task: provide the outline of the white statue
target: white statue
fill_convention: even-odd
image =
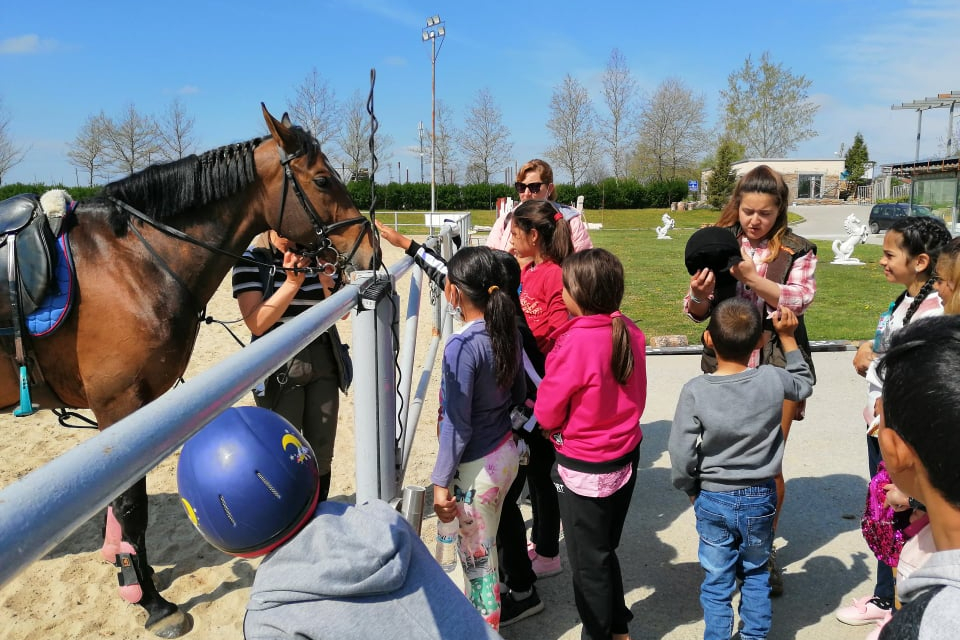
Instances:
[[[656,227],[657,236],[657,240],[672,239],[668,234],[670,230],[674,228],[675,224],[675,220],[668,214],[664,213],[662,217],[662,226]]]
[[[864,263],[860,260],[852,257],[852,253],[857,245],[865,243],[870,235],[870,231],[868,225],[862,224],[855,214],[851,213],[844,221],[844,229],[848,233],[848,237],[844,240],[835,240],[832,246],[835,257],[831,264],[858,265]]]

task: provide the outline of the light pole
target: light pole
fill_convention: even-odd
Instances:
[[[422,38],[424,42],[431,41],[432,93],[431,160],[431,213],[436,213],[436,88],[435,75],[437,54],[445,38],[445,24],[437,14],[426,19],[426,27],[422,29]],[[437,45],[438,39],[441,45]]]
[[[420,181],[421,185],[424,181],[423,166],[423,153],[424,155],[423,141],[424,129],[422,121],[420,121],[418,126],[419,140],[420,171]]]

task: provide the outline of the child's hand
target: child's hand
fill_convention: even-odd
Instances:
[[[863,341],[860,345],[853,359],[853,365],[860,376],[865,377],[868,371],[870,364],[877,356],[873,349],[873,341]]]
[[[893,508],[895,512],[905,511],[910,509],[909,501],[909,497],[897,488],[894,483],[884,484],[885,498],[884,505]]]
[[[450,493],[447,487],[434,486],[434,510],[439,520],[445,523],[452,521],[457,515],[457,508],[456,501]]]
[[[411,240],[403,234],[389,226],[383,224],[380,220],[376,220],[376,226],[382,238],[394,246],[405,250],[409,248],[411,244]]]
[[[772,314],[773,326],[778,335],[782,338],[785,336],[792,337],[799,323],[796,314],[787,307],[781,306]]]

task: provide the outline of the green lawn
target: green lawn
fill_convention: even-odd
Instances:
[[[603,222],[604,229],[591,231],[591,237],[595,245],[609,249],[623,261],[626,274],[626,290],[622,311],[635,320],[648,336],[685,334],[691,344],[698,344],[703,326],[693,322],[682,313],[681,305],[690,280],[682,260],[686,240],[700,225],[714,223],[718,216],[716,211],[702,210],[670,213],[677,223],[670,233],[672,240],[656,240],[655,228],[660,225],[664,209],[585,211],[586,219],[591,222]],[[866,264],[859,266],[832,265],[831,241],[808,238],[818,244],[820,258],[816,274],[818,286],[816,299],[805,316],[811,340],[860,340],[872,337],[879,316],[899,293],[899,288],[886,281],[878,264],[882,252],[880,246],[868,244],[858,246],[854,255]],[[493,212],[472,212],[472,224],[490,226],[494,218]],[[403,227],[404,234],[426,234],[426,227]],[[412,214],[401,214],[400,223],[413,222]],[[381,221],[392,222],[392,214],[382,214]],[[791,214],[791,220],[800,220],[798,216]]]

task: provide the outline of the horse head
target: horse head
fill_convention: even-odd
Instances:
[[[370,221],[359,212],[345,186],[313,136],[303,129],[293,125],[286,113],[277,121],[261,103],[264,118],[279,155],[279,169],[275,171],[264,170],[268,183],[277,185],[275,213],[267,212],[267,224],[281,235],[297,243],[307,256],[336,251],[338,267],[343,268],[350,264],[362,269],[375,268],[376,251]],[[258,159],[258,167],[272,166],[266,161],[262,166]],[[270,153],[270,144],[260,146]]]

